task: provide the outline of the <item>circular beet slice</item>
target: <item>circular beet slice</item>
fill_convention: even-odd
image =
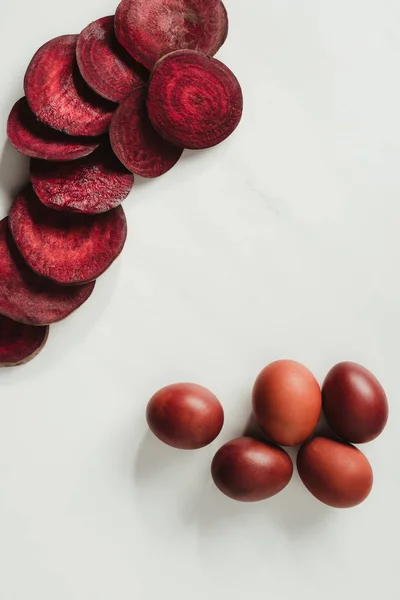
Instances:
[[[240,85],[233,73],[222,63],[199,52],[188,50],[182,50],[170,54],[158,62],[152,73],[148,92],[147,105],[149,117],[156,130],[171,143],[191,149],[200,149],[214,146],[226,139],[236,128],[242,116],[243,100]]]
[[[74,161],[61,163],[32,159],[30,166],[31,181],[34,189],[41,202],[50,208],[88,214],[102,213],[118,206],[128,195],[133,185],[134,177],[121,163],[112,151],[110,145],[106,144],[87,157]]]
[[[33,359],[42,349],[47,341],[49,330],[48,326],[39,327],[16,322],[4,316],[0,315],[0,367],[5,367],[21,365]]]
[[[165,173],[174,166],[184,150],[172,144],[163,138],[156,132],[148,118],[146,107],[147,88],[139,88],[133,92],[120,104],[113,117],[110,128],[110,138],[113,150],[123,164],[131,171],[143,177],[156,177]]]
[[[30,107],[34,114],[45,124],[57,130],[76,136],[97,136],[107,131],[115,105],[94,93],[84,81],[80,74],[75,55],[78,35],[64,35],[53,39],[45,44],[36,52],[29,65],[24,80],[25,94]]]
[[[11,208],[9,218],[10,229],[16,244],[27,264],[38,274],[61,284],[80,284],[94,280],[106,270],[121,252],[126,239],[127,227],[125,215],[121,206],[107,212],[95,215],[86,215],[57,211],[48,208],[39,201],[32,188],[28,187],[15,200]]]
[[[95,281],[82,285],[62,286],[36,274],[28,267],[17,249],[10,233],[7,217],[0,222],[0,313],[16,321],[37,326],[50,324],[64,319],[84,303],[90,297],[95,285]]]
[[[115,18],[115,29],[117,38],[120,43],[131,55],[135,60],[151,70],[156,62],[167,53],[184,48],[199,50],[211,56],[215,54],[225,41],[228,31],[228,19],[226,10],[221,0],[122,0],[116,11]]]
[[[114,30],[114,16],[108,16],[97,20],[86,27],[79,36],[76,49],[76,56],[81,75],[89,86],[102,97],[114,102],[119,102],[138,86],[142,85],[148,79],[148,74],[142,66],[135,62],[122,46],[117,41]]]
[[[40,122],[30,109],[25,96],[16,102],[10,113],[7,124],[7,134],[9,139],[18,151],[25,155],[35,158],[57,161],[65,161],[78,159],[88,155],[98,147],[100,141],[92,137],[74,137],[53,129]]]

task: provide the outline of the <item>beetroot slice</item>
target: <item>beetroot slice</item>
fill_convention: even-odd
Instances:
[[[107,212],[95,215],[85,215],[56,211],[48,208],[39,201],[32,188],[28,186],[15,200],[11,208],[9,218],[10,229],[16,244],[27,264],[38,274],[61,284],[81,284],[95,279],[107,269],[120,253],[126,240],[127,227],[125,215],[121,206]]]
[[[138,86],[143,85],[148,78],[148,74],[142,66],[135,62],[122,46],[116,40],[114,29],[114,16],[106,16],[92,23],[83,30],[77,41],[76,56],[81,75],[89,86],[97,93],[110,101],[119,102]]]
[[[152,126],[147,115],[146,102],[147,88],[141,88],[134,91],[120,104],[113,117],[110,128],[110,140],[115,153],[123,164],[131,171],[143,177],[156,177],[165,173],[174,166],[181,156],[183,149],[176,146],[161,137]]]
[[[110,145],[106,144],[89,156],[79,160],[61,163],[32,159],[30,166],[31,181],[34,189],[41,202],[50,208],[88,214],[101,213],[112,209],[119,205],[128,195],[133,185],[134,177],[120,162],[112,151]]]
[[[82,285],[72,286],[61,286],[34,273],[26,264],[16,247],[8,227],[8,219],[4,218],[0,223],[0,313],[16,321],[37,326],[50,324],[64,319],[84,303],[90,296],[96,283],[92,282]]]
[[[10,113],[7,124],[7,134],[9,139],[18,151],[25,155],[36,158],[55,161],[74,160],[88,155],[98,147],[100,140],[92,137],[74,137],[55,130],[47,126],[40,122],[30,109],[25,97],[16,102]]]
[[[159,59],[166,54],[179,49],[194,49],[199,50],[211,56],[215,54],[225,41],[228,31],[228,19],[226,10],[221,0],[122,0],[117,9],[115,16],[115,28],[117,39],[133,58],[150,70]]]
[[[222,63],[199,52],[188,50],[182,50],[170,54],[158,62],[152,73],[148,92],[147,105],[149,117],[154,127],[161,135],[174,144],[192,149],[198,149],[212,147],[226,139],[235,129],[239,123],[242,115],[243,101],[240,85],[233,73]]]
[[[4,316],[0,315],[0,367],[4,367],[21,365],[33,359],[41,350],[47,341],[49,330],[49,326],[38,327],[16,322]]]
[[[78,35],[65,35],[53,39],[46,43],[36,52],[29,65],[24,80],[25,94],[30,107],[34,114],[45,124],[57,130],[76,136],[97,136],[107,131],[115,105],[94,93],[87,85],[80,74],[75,55],[76,46]]]

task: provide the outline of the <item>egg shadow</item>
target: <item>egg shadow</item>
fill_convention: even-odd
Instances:
[[[5,141],[0,160],[0,187],[2,195],[6,200],[5,208],[8,212],[15,195],[29,182],[29,158],[16,150],[9,140]]]
[[[173,469],[182,459],[182,452],[166,445],[159,440],[148,430],[142,440],[134,460],[133,473],[134,479],[138,486],[146,485],[149,480],[157,478],[160,473]]]

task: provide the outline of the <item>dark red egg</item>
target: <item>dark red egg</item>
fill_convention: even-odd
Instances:
[[[371,491],[373,483],[373,473],[369,462],[361,451],[349,444],[322,437],[317,437],[304,444],[300,450],[297,459],[297,466],[300,477],[307,489],[320,501],[335,508],[348,508],[356,506],[365,500]]]
[[[214,394],[209,390],[199,385],[191,383],[177,383],[166,386],[155,393],[148,403],[146,414],[148,424],[152,432],[163,442],[173,447],[181,449],[198,449],[211,443],[218,435],[222,428],[224,420],[224,414],[222,406]]]
[[[241,437],[232,440],[223,445],[216,453],[212,462],[211,472],[214,482],[221,492],[232,499],[245,502],[252,502],[266,499],[278,493],[286,487],[292,477],[293,469],[292,461],[287,453],[283,449],[250,437]]]
[[[360,365],[353,362],[341,362],[332,368],[327,375],[322,387],[323,408],[327,421],[332,430],[341,438],[352,443],[361,443],[368,442],[376,438],[383,430],[388,420],[388,404],[385,392],[381,385],[372,373]]]

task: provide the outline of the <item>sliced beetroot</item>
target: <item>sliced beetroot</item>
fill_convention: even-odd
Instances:
[[[36,52],[29,65],[24,80],[25,94],[30,107],[34,114],[45,124],[57,130],[76,136],[98,136],[107,131],[115,105],[96,94],[87,85],[80,74],[75,55],[78,35],[64,35],[53,39],[45,44]]]
[[[147,105],[149,117],[154,127],[164,138],[177,145],[192,149],[208,148],[216,145],[228,137],[235,129],[239,123],[242,115],[243,101],[240,84],[233,73],[222,63],[199,52],[188,50],[181,50],[170,54],[159,61],[152,73],[148,92]]]
[[[81,75],[89,86],[102,97],[114,102],[119,102],[137,87],[144,84],[148,77],[148,72],[131,57],[117,41],[114,30],[114,16],[106,16],[92,23],[83,30],[78,39],[76,50],[76,56]]]
[[[134,177],[119,161],[108,143],[101,147],[89,156],[75,161],[61,163],[32,159],[30,167],[31,181],[34,189],[41,202],[50,208],[88,214],[101,213],[112,209],[119,205],[128,195],[133,185]]]
[[[121,252],[126,239],[127,227],[125,215],[121,205],[108,212],[95,215],[86,215],[57,211],[48,208],[41,203],[31,187],[27,187],[15,200],[11,208],[9,218],[10,229],[16,244],[27,264],[38,274],[61,284],[80,284],[94,280],[106,270]]]
[[[18,151],[25,155],[40,159],[57,161],[74,160],[88,155],[98,147],[100,140],[93,137],[74,137],[53,129],[41,123],[33,113],[30,108],[25,97],[16,102],[10,113],[7,124],[7,134],[9,139]]]
[[[61,286],[34,273],[26,264],[16,247],[8,227],[8,219],[4,218],[0,223],[0,313],[16,321],[37,326],[50,324],[64,319],[84,303],[92,293],[95,283],[91,282],[83,285],[69,286]]]
[[[31,360],[39,353],[46,343],[49,331],[49,326],[44,326],[40,327],[25,324],[14,321],[4,316],[0,315],[0,367],[17,366],[25,363]]]
[[[140,88],[131,93],[120,105],[113,116],[110,128],[110,138],[113,149],[121,162],[131,171],[143,177],[156,177],[165,173],[174,166],[184,150],[172,144],[160,136],[152,126],[147,115],[146,102],[147,88]]]
[[[228,19],[226,10],[221,0],[122,0],[117,9],[115,16],[115,28],[117,39],[133,58],[150,70],[159,59],[166,54],[179,49],[192,49],[199,50],[210,56],[214,55],[225,41],[228,31]]]

